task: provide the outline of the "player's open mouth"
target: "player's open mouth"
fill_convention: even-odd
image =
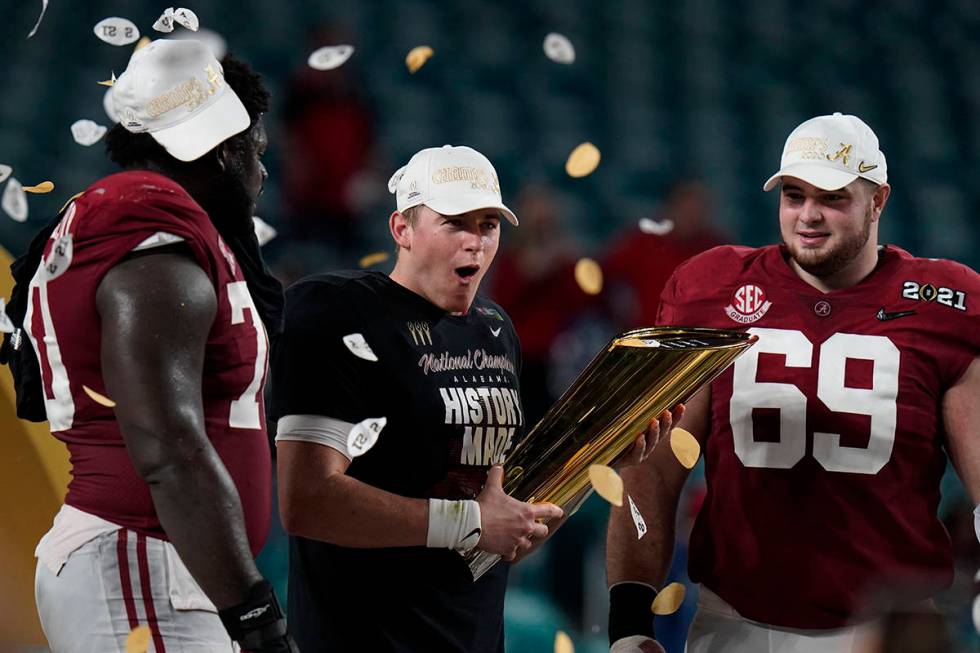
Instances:
[[[469,283],[475,276],[479,270],[479,266],[474,265],[470,266],[461,266],[456,268],[455,272],[460,280],[464,283]]]

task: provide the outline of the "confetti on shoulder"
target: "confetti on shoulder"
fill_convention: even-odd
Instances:
[[[85,393],[95,402],[105,407],[112,408],[116,406],[116,402],[105,396],[93,390],[87,386],[83,385],[82,388]]]

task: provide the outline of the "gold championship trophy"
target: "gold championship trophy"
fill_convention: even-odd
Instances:
[[[568,513],[574,512],[591,491],[588,470],[594,464],[611,465],[625,452],[656,415],[689,399],[724,370],[742,353],[756,341],[758,337],[735,331],[699,328],[655,327],[629,331],[616,338],[598,354],[564,394],[506,459],[503,490],[521,502],[553,502]],[[464,555],[475,581],[501,559],[497,555],[474,549]]]

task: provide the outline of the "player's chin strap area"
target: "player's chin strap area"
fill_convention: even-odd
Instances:
[[[482,534],[480,505],[474,500],[446,500],[430,498],[429,503],[427,540],[426,546],[430,548],[448,548],[463,552],[468,551],[477,545]]]
[[[625,581],[614,584],[610,589],[609,638],[612,653],[624,653],[640,650],[639,646],[645,639],[655,639],[651,605],[658,592],[652,586],[636,581]]]
[[[264,580],[252,586],[245,601],[238,605],[219,611],[219,617],[232,639],[238,643],[244,653],[299,653],[299,650],[287,633],[286,622],[281,608],[270,583]]]

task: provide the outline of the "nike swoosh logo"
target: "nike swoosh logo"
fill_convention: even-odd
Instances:
[[[479,538],[482,532],[482,528],[478,527],[474,529],[464,537],[459,540],[459,545],[463,545],[466,541],[475,535]]]
[[[865,173],[877,168],[879,166],[877,165],[865,166],[863,160],[858,166],[859,173]]]
[[[886,321],[900,318],[908,316],[915,315],[916,311],[912,310],[906,311],[901,311],[889,313],[885,311],[883,307],[876,313],[876,318],[880,321]]]
[[[492,328],[490,328],[491,333],[495,336],[493,337],[498,337],[502,327],[498,327],[496,330]]]

